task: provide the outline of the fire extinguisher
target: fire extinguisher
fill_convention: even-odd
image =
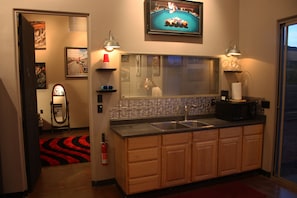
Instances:
[[[103,165],[107,165],[108,163],[107,148],[107,144],[105,139],[105,135],[106,134],[102,133],[102,137],[101,148],[101,164]]]

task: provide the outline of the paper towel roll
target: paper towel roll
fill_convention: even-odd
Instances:
[[[241,100],[242,98],[242,86],[240,82],[236,82],[238,83],[232,83],[232,99],[237,100]]]

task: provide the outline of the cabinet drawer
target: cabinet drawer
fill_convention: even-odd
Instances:
[[[140,178],[134,179],[130,179],[128,183],[129,185],[129,194],[143,192],[151,190],[159,189],[160,187],[160,176],[158,175],[154,175],[156,176],[152,176]]]
[[[242,136],[242,127],[233,127],[229,128],[226,128],[220,129],[220,138],[226,138],[235,137]]]
[[[258,124],[256,125],[252,125],[244,126],[243,131],[244,129],[244,135],[249,135],[258,134],[262,134],[263,132],[263,124]]]
[[[201,131],[197,132],[193,132],[193,141],[196,142],[202,142],[212,140],[217,140],[218,138],[218,129],[214,129],[214,130]]]
[[[141,137],[129,138],[128,141],[128,150],[138,149],[147,148],[155,147],[159,146],[160,138],[160,136],[144,136],[146,137]]]
[[[132,150],[128,151],[128,162],[134,162],[150,160],[154,160],[159,158],[160,149],[158,148],[150,148],[146,149]]]
[[[179,144],[190,143],[191,141],[191,133],[179,133],[175,134],[172,134],[162,135],[162,144],[165,145],[174,145]]]
[[[150,161],[141,162],[133,163],[129,163],[128,166],[128,176],[130,179],[133,178],[143,177],[148,176],[159,175],[159,166],[160,168],[159,160],[154,160]]]

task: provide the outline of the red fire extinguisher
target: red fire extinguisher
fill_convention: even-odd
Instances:
[[[107,144],[105,139],[105,135],[106,134],[102,133],[102,137],[101,148],[101,164],[103,165],[107,165],[108,163],[107,148]]]

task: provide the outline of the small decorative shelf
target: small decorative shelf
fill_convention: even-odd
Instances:
[[[110,90],[97,90],[97,92],[102,93],[114,92],[118,91],[114,89]]]
[[[241,73],[243,71],[237,70],[225,70],[224,73]]]
[[[115,68],[98,68],[95,70],[100,71],[115,71],[117,69]]]

